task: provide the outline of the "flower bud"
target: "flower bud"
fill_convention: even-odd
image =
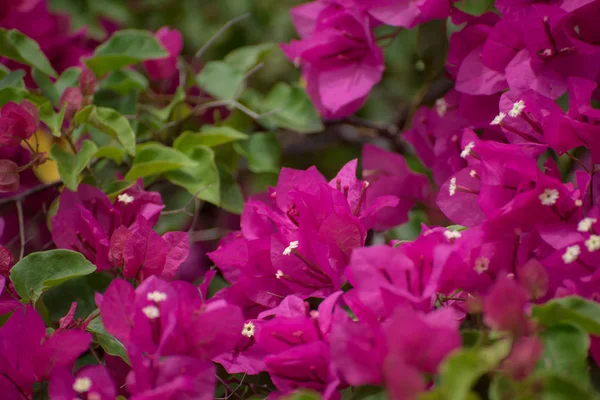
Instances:
[[[65,112],[65,119],[70,120],[74,115],[82,106],[83,102],[83,98],[82,93],[79,88],[72,87],[70,88],[66,88],[61,96],[60,101],[60,107],[66,107]]]
[[[13,256],[11,252],[5,247],[1,245],[0,246],[0,276],[7,277],[9,274],[13,261]]]
[[[84,69],[81,73],[79,77],[79,88],[84,97],[90,96],[94,94],[96,90],[97,86],[97,81],[95,76],[93,72],[88,69]]]
[[[20,179],[18,169],[18,165],[12,161],[4,159],[5,160],[0,160],[0,193],[9,192],[14,192],[18,190],[20,183]]]
[[[543,352],[543,344],[537,337],[522,337],[514,345],[511,353],[508,358],[504,360],[502,367],[506,374],[516,380],[521,380],[527,377],[535,368],[537,362]]]

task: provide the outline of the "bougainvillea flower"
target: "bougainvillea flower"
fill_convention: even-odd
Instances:
[[[23,101],[20,105],[11,101],[3,105],[0,111],[0,145],[11,146],[17,146],[22,140],[29,139],[35,132],[39,122],[39,113],[36,106],[28,101]]]
[[[525,312],[525,307],[528,301],[528,296],[527,291],[523,288],[513,279],[506,277],[501,277],[494,285],[491,291],[484,299],[484,319],[487,325],[496,330],[504,331],[508,331],[518,336],[527,333],[529,327]]]
[[[20,178],[18,169],[18,165],[14,162],[10,160],[0,160],[0,193],[9,192],[16,192],[19,188],[20,182]]]
[[[177,60],[183,48],[183,39],[179,30],[170,28],[166,26],[160,28],[155,35],[156,39],[162,44],[164,48],[168,51],[169,55],[163,59],[151,60],[145,61],[143,65],[150,79],[156,81],[167,80],[177,73]]]
[[[116,388],[106,368],[101,365],[85,366],[76,372],[75,376],[71,375],[68,370],[64,369],[58,371],[52,376],[49,387],[49,393],[52,399],[61,400],[69,400],[82,397],[97,400],[113,400],[116,396]]]
[[[446,18],[450,15],[451,5],[452,1],[440,0],[403,0],[399,1],[393,0],[353,0],[357,5],[377,20],[389,25],[407,28],[411,28],[418,24],[424,23],[432,19],[442,19]]]

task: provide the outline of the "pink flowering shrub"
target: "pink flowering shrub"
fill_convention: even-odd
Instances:
[[[0,254],[0,398],[10,400],[93,400],[266,399],[599,399],[600,337],[600,83],[600,2],[589,0],[534,1],[518,0],[316,0],[290,9],[289,18],[299,38],[284,44],[255,43],[232,50],[220,60],[205,61],[212,45],[248,15],[233,19],[192,53],[185,45],[188,34],[177,26],[158,25],[155,31],[131,29],[103,19],[103,38],[84,27],[74,32],[69,15],[55,12],[45,0],[22,0],[0,4]],[[395,77],[394,40],[409,48],[400,57],[416,71],[418,89],[402,102],[385,90]],[[299,86],[277,81],[267,92],[257,75],[279,69],[286,60],[298,70]],[[309,147],[332,141],[353,142],[353,152]],[[371,117],[387,106],[399,112],[395,123]],[[307,152],[328,161],[311,166]],[[295,157],[297,143],[310,149]],[[279,64],[268,57],[280,51]]]

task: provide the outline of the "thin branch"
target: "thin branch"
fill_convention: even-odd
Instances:
[[[244,374],[239,382],[237,387],[231,393],[225,397],[216,399],[219,400],[226,400],[228,399],[236,393],[241,386],[242,388],[244,380],[247,375],[245,372]]]
[[[218,30],[198,51],[193,58],[200,59],[203,54],[207,51],[209,47],[233,25],[249,17],[251,13],[245,13],[229,21]]]
[[[17,212],[18,216],[19,229],[20,241],[20,247],[19,260],[23,259],[25,247],[25,232],[23,212],[22,205],[22,200],[20,199],[16,201]]]
[[[62,182],[58,182],[50,183],[37,186],[30,189],[26,190],[19,194],[8,198],[0,199],[0,206],[6,204],[22,200],[29,196],[37,193],[46,189],[59,185]]]
[[[245,83],[247,82],[249,78],[262,68],[264,67],[264,62],[261,62],[248,71],[244,76],[242,81]],[[239,97],[242,93],[244,88],[244,84],[240,84],[236,89],[233,99],[238,99]]]

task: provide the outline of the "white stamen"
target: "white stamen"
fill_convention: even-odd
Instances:
[[[523,100],[519,100],[513,104],[513,108],[509,111],[508,115],[511,117],[517,117],[521,114],[525,107],[525,103]]]
[[[580,199],[576,199],[578,200],[575,200],[575,206],[577,207],[581,207],[583,203]]]
[[[449,184],[449,194],[450,196],[454,196],[456,192],[457,187],[456,182],[456,177],[452,177]]]
[[[249,338],[254,336],[255,332],[255,325],[251,322],[249,322],[244,324],[242,332],[242,335]]]
[[[448,109],[448,104],[444,98],[439,98],[435,103],[436,111],[439,117],[444,117]]]
[[[423,60],[417,60],[415,63],[415,69],[420,72],[424,71],[426,66]]]
[[[160,317],[160,311],[156,306],[150,305],[143,308],[142,307],[142,312],[150,319],[155,319]]]
[[[275,275],[277,279],[282,279],[280,278],[284,276],[284,274],[282,270],[277,270],[276,274]]]
[[[597,220],[598,219],[594,218],[587,217],[578,222],[577,230],[580,232],[589,232],[593,224],[597,222]]]
[[[596,235],[590,235],[589,239],[585,241],[585,244],[589,252],[593,252],[599,250],[600,250],[600,236]]]
[[[285,255],[290,255],[292,251],[292,250],[298,248],[299,244],[299,241],[294,241],[290,242],[288,247],[285,248],[282,254]]]
[[[118,202],[120,202],[127,205],[128,204],[132,203],[134,201],[134,197],[125,193],[123,193],[118,195]]]
[[[457,239],[461,237],[461,233],[458,231],[447,230],[444,232],[444,236],[450,241]]]
[[[310,316],[315,319],[319,317],[319,312],[317,310],[313,310],[311,311],[310,312]]]
[[[81,378],[77,378],[73,384],[72,389],[78,393],[84,393],[90,390],[92,383],[91,379],[87,377],[83,377]]]
[[[569,264],[572,263],[577,260],[577,259],[581,252],[581,249],[579,245],[572,245],[574,246],[569,246],[567,247],[565,252],[562,256],[562,258],[565,264]]]
[[[470,177],[474,178],[478,175],[477,174],[476,170],[472,169],[469,174],[470,176]]]
[[[502,112],[500,112],[492,121],[490,124],[493,125],[499,125],[503,120],[506,116],[506,114]]]
[[[157,303],[159,303],[166,300],[167,298],[167,294],[163,292],[158,291],[154,291],[147,294],[147,299],[153,301]]]
[[[470,153],[473,148],[475,147],[475,143],[473,142],[469,142],[465,147],[461,153],[460,155],[462,158],[466,158]]]
[[[557,201],[559,197],[559,193],[558,190],[554,189],[545,189],[543,193],[539,195],[539,199],[540,199],[542,205],[550,206],[554,205]]]
[[[552,53],[552,49],[548,48],[544,50],[541,54],[546,57],[548,57],[552,56],[553,52]]]
[[[479,274],[481,274],[488,270],[490,262],[489,258],[483,256],[479,257],[475,260],[474,270]]]

